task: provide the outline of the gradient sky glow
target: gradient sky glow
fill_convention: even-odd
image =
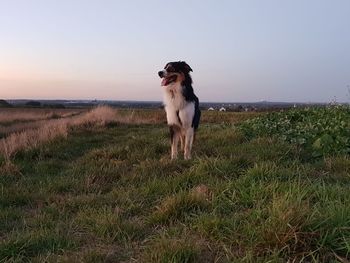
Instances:
[[[145,100],[161,100],[160,80],[156,73],[167,61],[185,60],[193,69],[194,88],[201,101],[254,101],[267,100],[271,101],[328,102],[335,98],[339,101],[349,101],[347,87],[350,83],[350,0],[226,0],[216,1],[148,0],[113,1],[65,0],[0,0],[0,98],[76,99]]]

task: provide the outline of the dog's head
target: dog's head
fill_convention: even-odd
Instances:
[[[176,62],[170,62],[165,65],[164,70],[158,72],[159,77],[162,78],[161,86],[167,86],[173,83],[180,82],[184,85],[193,83],[190,75],[189,72],[193,71],[189,65],[185,62],[183,61],[180,61]]]

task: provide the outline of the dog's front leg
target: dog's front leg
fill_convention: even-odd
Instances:
[[[191,159],[191,151],[193,142],[194,130],[193,128],[190,128],[186,130],[185,137],[184,156],[184,159],[187,160]]]
[[[171,158],[172,160],[177,159],[178,153],[178,144],[181,134],[179,127],[175,126],[176,125],[173,125],[169,126],[171,141]]]
[[[185,143],[185,132],[181,131],[180,141],[181,143],[181,151],[184,151]]]

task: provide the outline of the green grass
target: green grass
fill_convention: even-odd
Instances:
[[[250,137],[230,124],[206,122],[201,125],[194,146],[193,159],[189,161],[182,160],[170,161],[168,130],[164,124],[129,125],[121,124],[93,130],[76,130],[65,139],[59,139],[29,151],[17,154],[13,162],[14,166],[6,167],[3,162],[0,171],[0,262],[175,262],[285,262],[289,260],[312,262],[333,262],[350,256],[350,157],[344,154],[306,160],[299,146],[270,137],[258,136]]]

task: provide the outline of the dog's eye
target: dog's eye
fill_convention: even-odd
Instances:
[[[172,67],[168,67],[167,70],[169,72],[174,72],[176,70]]]

